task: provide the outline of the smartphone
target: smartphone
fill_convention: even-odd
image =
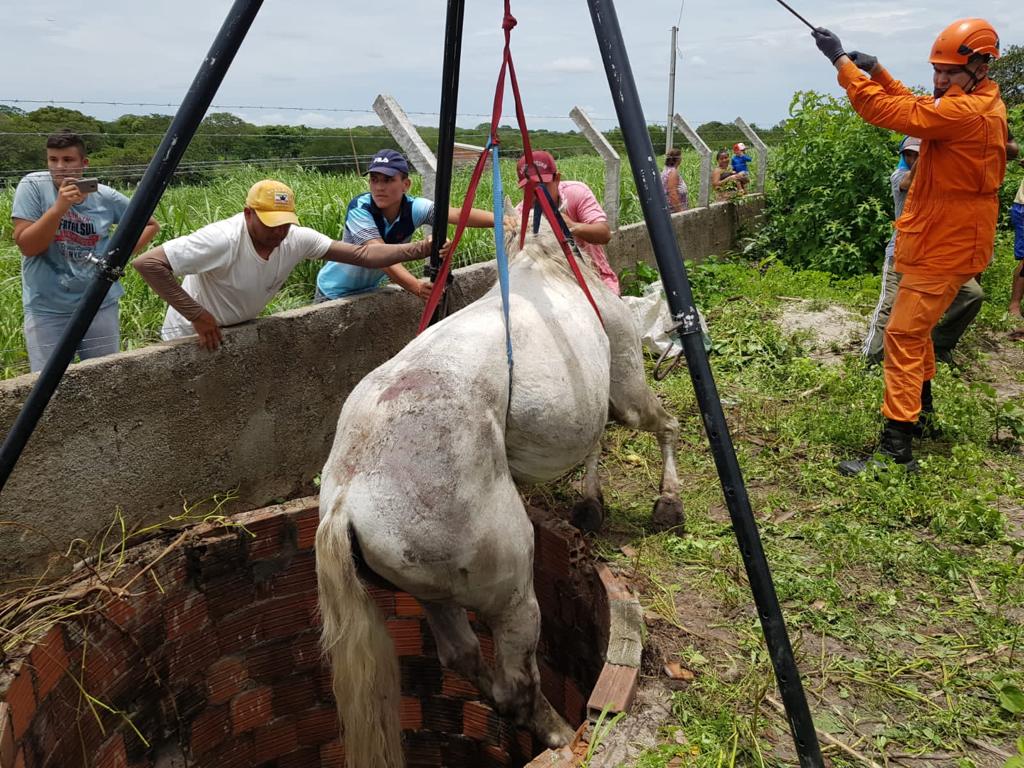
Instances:
[[[84,178],[86,179],[74,180],[71,183],[76,186],[81,193],[86,194],[98,191],[98,178]]]

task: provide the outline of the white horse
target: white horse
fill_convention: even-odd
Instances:
[[[348,765],[354,768],[395,768],[403,764],[398,714],[400,693],[397,660],[380,614],[358,579],[352,556],[354,538],[369,568],[422,602],[442,663],[475,683],[503,714],[530,728],[542,742],[554,747],[568,743],[573,731],[542,695],[535,653],[540,631],[540,613],[533,587],[533,531],[515,482],[550,482],[585,460],[584,498],[573,516],[578,526],[595,530],[603,518],[597,469],[601,435],[609,415],[626,425],[657,433],[665,463],[654,518],[660,527],[683,522],[673,453],[678,426],[645,383],[639,338],[626,307],[585,264],[580,266],[602,315],[599,319],[573,276],[551,230],[545,225],[517,251],[510,241],[511,326],[514,366],[510,379],[501,299],[497,286],[479,300],[432,327],[361,381],[344,403],[331,453],[323,470],[316,549],[323,645],[333,667],[333,688],[343,729]],[[486,666],[465,610],[472,609],[494,634],[495,669]]]

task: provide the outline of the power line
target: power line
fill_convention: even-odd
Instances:
[[[13,104],[80,105],[123,106],[137,106],[179,108],[180,104],[151,102],[131,102],[88,100],[20,99],[0,98],[0,103]],[[236,109],[270,111],[268,110],[360,114],[375,115],[373,109],[366,109],[269,105],[240,105],[212,104],[208,109]],[[554,115],[528,114],[524,116],[533,119],[549,119],[570,120],[569,115]],[[407,115],[440,116],[440,112],[406,110]],[[491,113],[459,113],[457,117],[491,118]],[[590,119],[615,122],[617,118],[610,117],[604,118],[591,117]]]
[[[345,128],[329,128],[324,131],[345,131],[345,133],[229,133],[198,131],[193,138],[264,138],[287,139],[298,138],[347,140],[351,137],[358,138],[387,138],[392,135],[382,126],[379,132],[358,132]],[[163,137],[166,133],[156,132],[76,132],[76,136],[85,137]],[[52,131],[0,131],[0,136],[29,136],[46,137],[52,134]],[[459,137],[474,136],[489,137],[489,130],[457,129]]]

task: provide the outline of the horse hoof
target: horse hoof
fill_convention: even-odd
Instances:
[[[599,499],[588,498],[577,502],[574,506],[571,518],[571,523],[583,533],[595,533],[599,531],[603,523],[604,515],[603,501]]]
[[[531,724],[531,728],[538,740],[545,744],[549,749],[558,749],[570,743],[575,736],[575,731],[568,724],[551,706],[545,698],[537,708]]]
[[[548,748],[557,750],[571,742],[575,736],[575,732],[567,725],[563,723],[553,728],[547,729],[543,732],[538,734],[539,738]]]
[[[654,529],[658,531],[664,531],[677,528],[681,534],[685,526],[685,517],[682,503],[677,497],[664,495],[658,499],[653,508],[651,522]]]

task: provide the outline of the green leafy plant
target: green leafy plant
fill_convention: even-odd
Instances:
[[[755,239],[754,248],[760,258],[778,258],[790,266],[821,269],[845,276],[875,270],[880,263],[891,228],[893,205],[888,178],[898,161],[896,149],[899,136],[872,126],[857,115],[847,101],[810,91],[795,94],[781,144],[773,151],[771,169],[774,182],[767,191],[767,225]]]
[[[1003,768],[1024,768],[1024,735],[1016,740],[1016,746],[1018,754],[1009,758],[1004,764]]]
[[[607,705],[602,710],[593,726],[586,753],[580,762],[580,768],[589,768],[599,748],[620,720],[625,717],[625,712],[619,712],[608,718],[609,711]]]
[[[657,269],[643,262],[636,262],[635,266],[624,268],[619,275],[621,295],[642,296],[646,287],[660,279],[660,274]]]

